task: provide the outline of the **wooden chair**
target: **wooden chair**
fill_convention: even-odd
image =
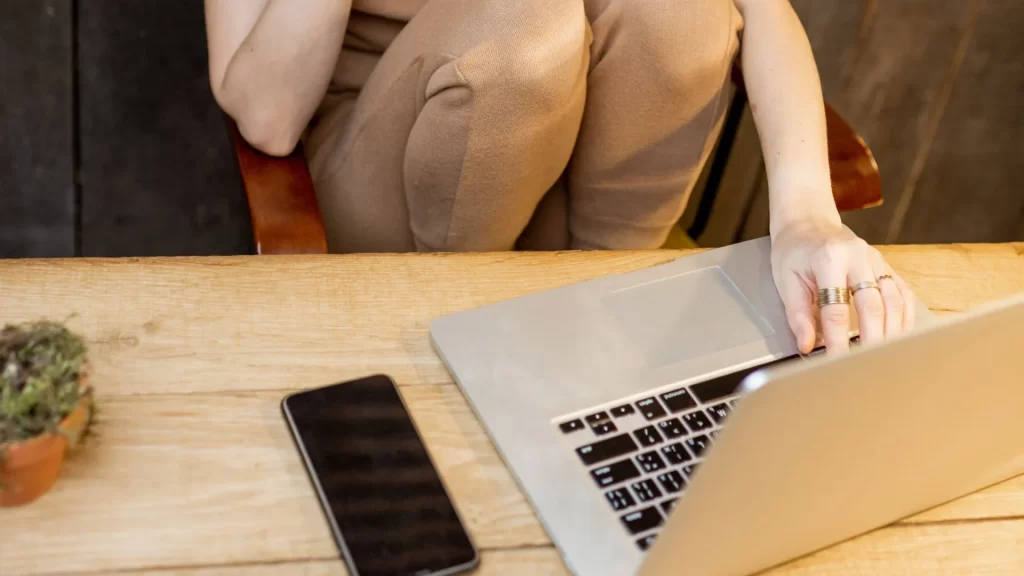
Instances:
[[[229,119],[228,123],[248,201],[257,254],[323,254],[327,252],[325,232],[312,182],[301,145],[290,155],[282,158],[269,156],[253,148],[243,139],[234,122]],[[826,113],[830,166],[834,198],[840,211],[851,211],[879,205],[883,201],[877,165],[868,147],[855,131],[827,104]],[[719,152],[712,162],[709,182],[714,182],[715,172],[722,169],[746,101],[741,75],[736,68],[733,75],[737,89],[719,144]],[[695,238],[706,222],[713,202],[715,190],[713,186],[705,189],[690,236]]]

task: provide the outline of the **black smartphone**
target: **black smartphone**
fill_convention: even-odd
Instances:
[[[282,411],[318,495],[337,544],[353,576],[429,576],[454,574],[475,568],[479,562],[477,552],[394,383],[388,376],[379,375],[291,394],[282,401]]]

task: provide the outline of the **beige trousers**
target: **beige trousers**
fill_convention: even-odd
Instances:
[[[394,6],[411,0],[369,0],[356,3],[330,90],[305,137],[307,153],[332,252],[466,251],[653,248],[661,245],[681,213],[722,123],[730,68],[737,51],[741,18],[731,0],[429,0],[405,23]]]

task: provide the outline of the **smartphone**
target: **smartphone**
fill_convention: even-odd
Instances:
[[[413,422],[394,382],[388,376],[380,375],[291,394],[282,400],[282,410],[338,545],[352,576],[441,576],[471,570],[478,565],[478,553],[463,524]]]

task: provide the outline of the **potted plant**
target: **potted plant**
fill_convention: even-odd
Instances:
[[[0,334],[0,506],[16,506],[32,502],[49,490],[58,476],[66,450],[76,445],[89,424],[92,412],[92,389],[88,382],[87,350],[84,341],[59,322],[42,321],[4,327]]]

